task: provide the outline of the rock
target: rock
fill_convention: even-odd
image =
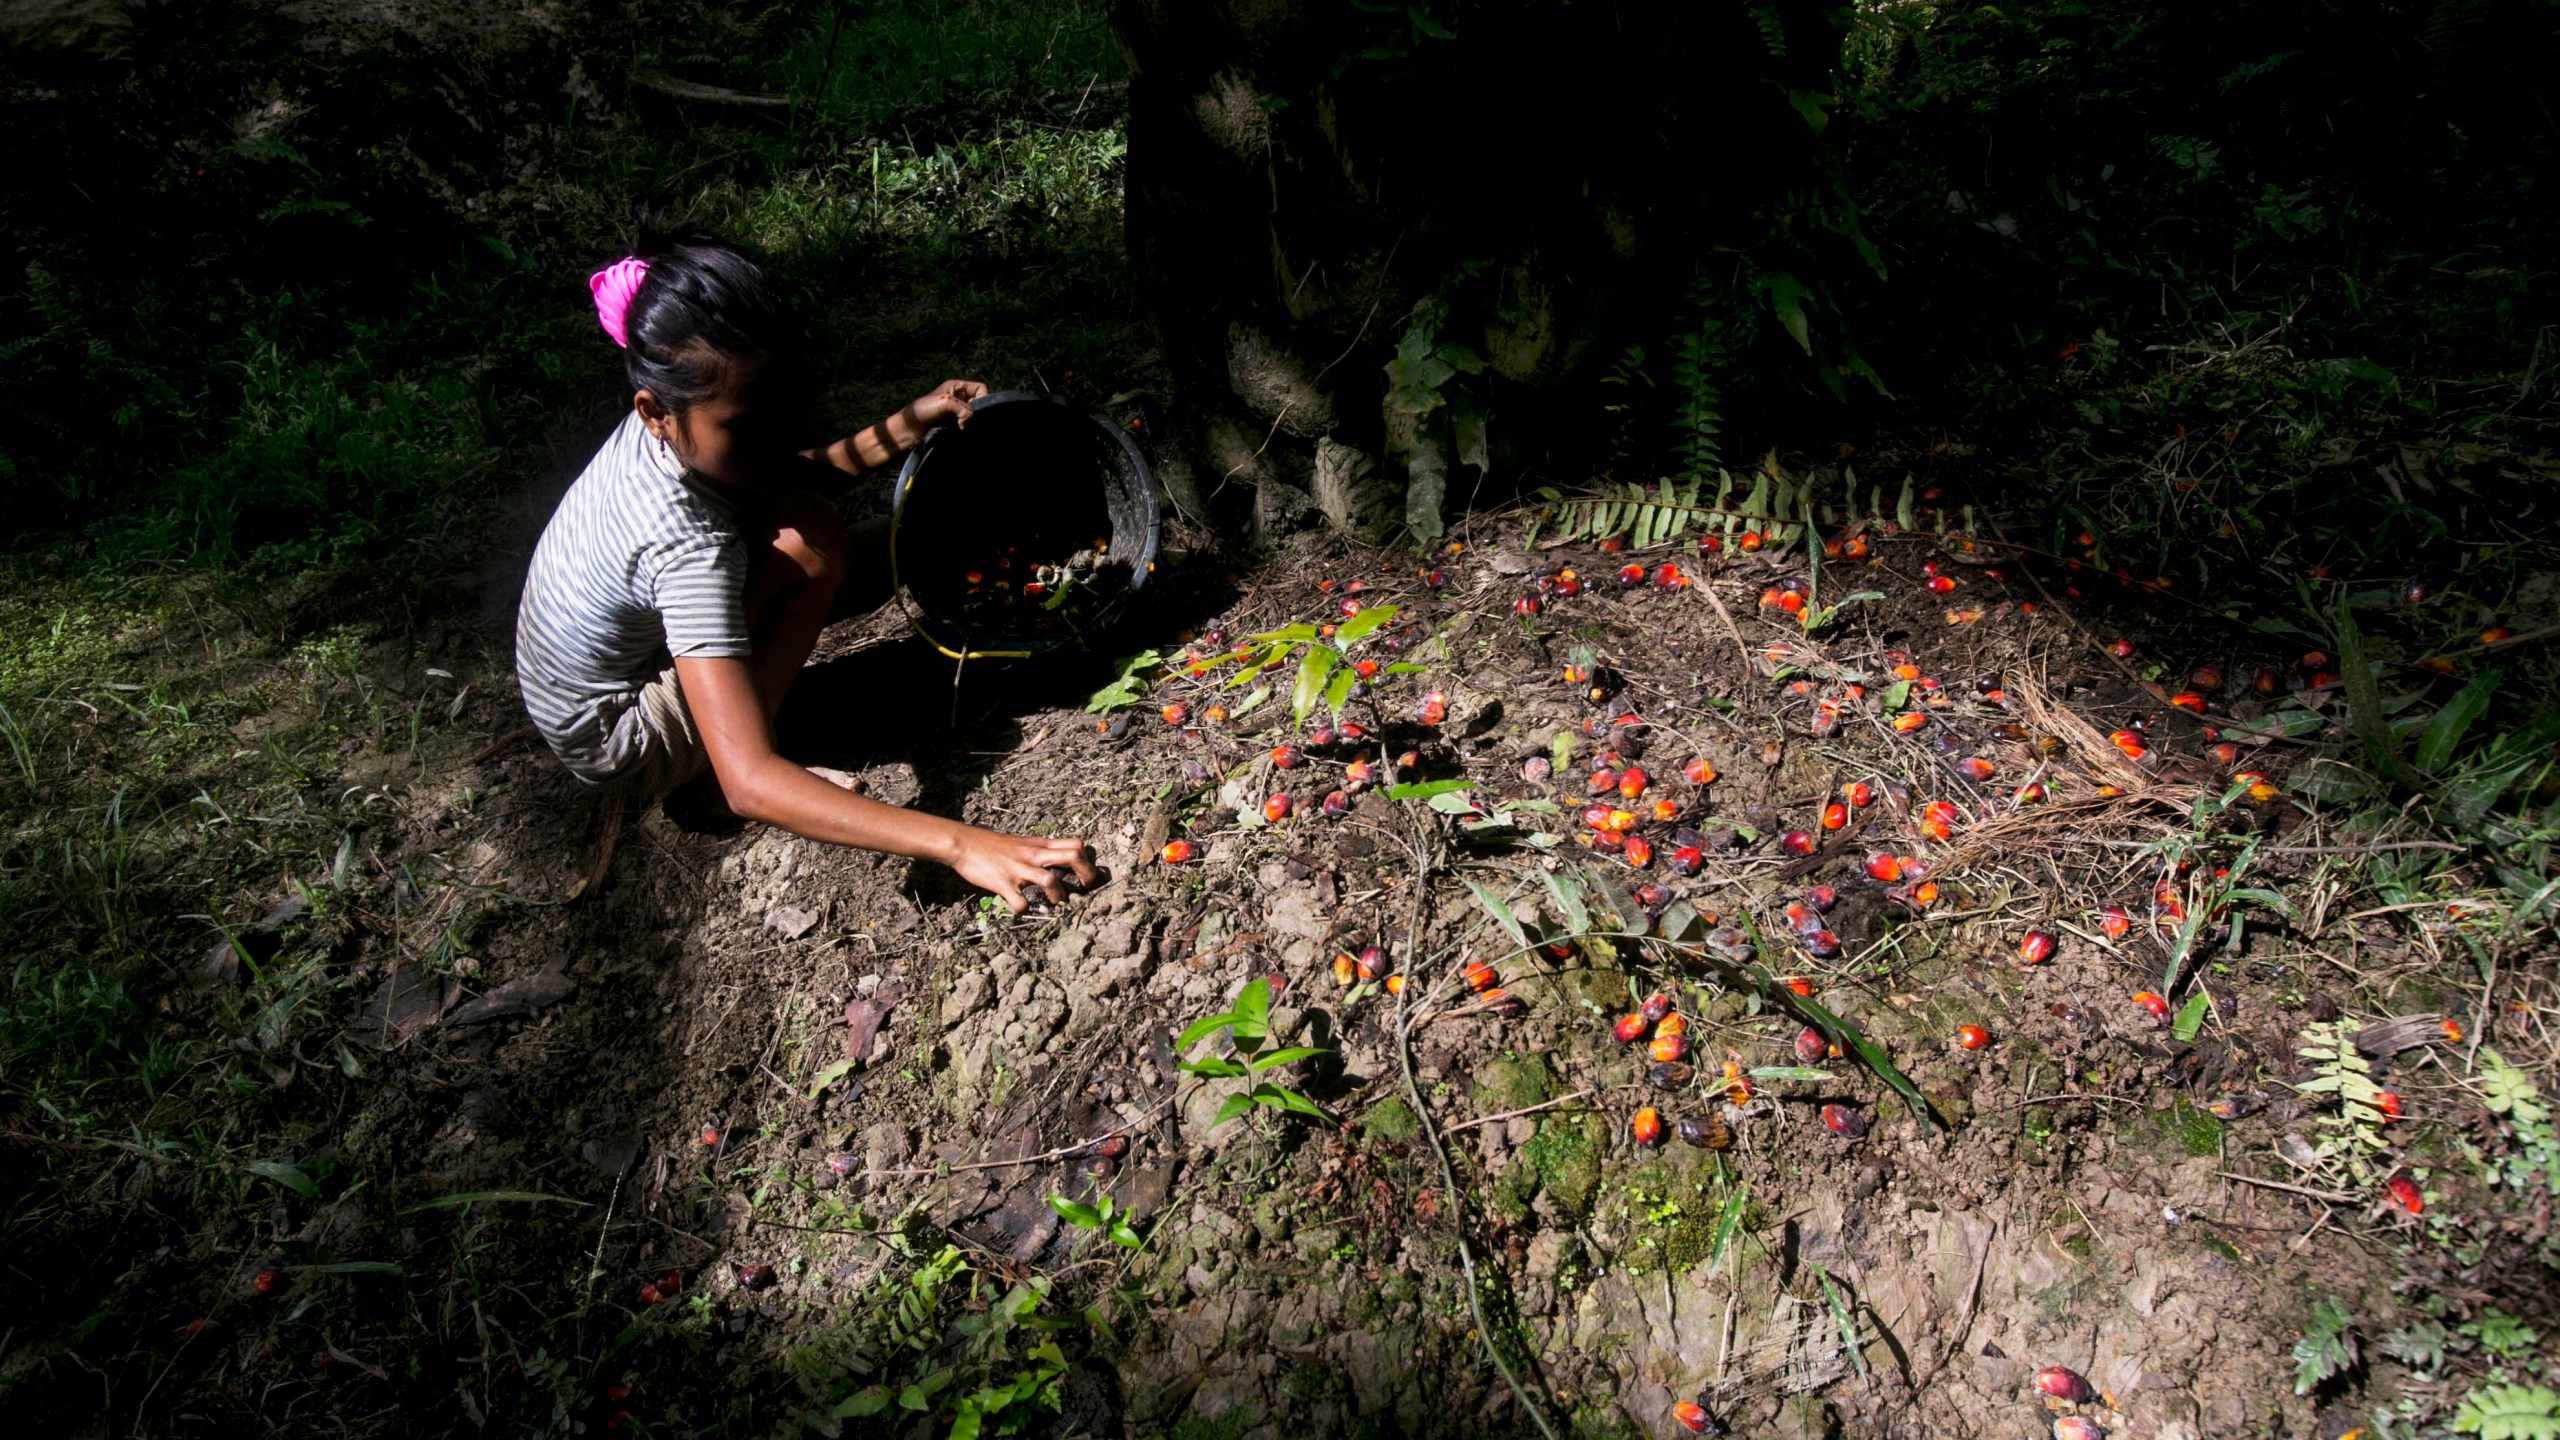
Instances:
[[[873,1171],[897,1168],[904,1165],[912,1149],[912,1141],[907,1131],[895,1122],[885,1120],[873,1123],[863,1134],[864,1169]]]
[[[1565,1266],[1572,1264],[1581,1256],[1580,1239],[1567,1230],[1542,1230],[1527,1245],[1525,1261],[1527,1273],[1534,1278],[1551,1279],[1557,1276]]]
[[[1120,914],[1105,922],[1094,935],[1090,952],[1097,957],[1122,957],[1131,955],[1136,946],[1141,917],[1135,914]]]
[[[641,1153],[642,1145],[637,1137],[617,1135],[587,1139],[580,1145],[580,1158],[607,1178],[618,1179],[629,1171]]]
[[[972,970],[962,974],[954,983],[943,1012],[946,1017],[963,1021],[985,1007],[994,984],[986,971]]]
[[[1054,966],[1071,966],[1082,960],[1093,944],[1093,936],[1083,928],[1070,926],[1062,930],[1047,947],[1046,958]]]
[[[797,940],[817,926],[820,917],[816,911],[796,906],[778,905],[767,910],[763,922],[786,940]]]
[[[535,974],[510,981],[451,1012],[444,1023],[461,1026],[529,1015],[567,998],[578,987],[566,974],[567,959],[556,959]]]

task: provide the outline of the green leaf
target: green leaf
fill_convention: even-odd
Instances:
[[[1252,1109],[1255,1103],[1253,1096],[1244,1092],[1229,1096],[1214,1115],[1209,1127],[1214,1130]]]
[[[1324,692],[1324,704],[1339,720],[1357,679],[1356,673],[1348,666],[1337,670]]]
[[[459,1193],[405,1206],[399,1213],[403,1215],[432,1210],[456,1208],[483,1203],[562,1203],[584,1208],[593,1208],[590,1202],[539,1192],[503,1190],[491,1190]]]
[[[1569,875],[1561,875],[1541,869],[1538,874],[1565,920],[1571,934],[1578,935],[1591,929],[1588,910],[1584,902],[1581,881]]]
[[[1246,697],[1229,711],[1231,718],[1239,718],[1257,708],[1268,700],[1272,692],[1268,684],[1257,687]]]
[[[2468,1392],[2459,1404],[2452,1423],[2455,1432],[2480,1436],[2484,1440],[2560,1440],[2560,1395],[2542,1385],[2490,1383]]]
[[[1907,705],[1911,686],[1910,681],[1898,681],[1885,690],[1879,701],[1880,708],[1883,712],[1890,713],[1901,710]]]
[[[1378,628],[1399,613],[1399,606],[1387,605],[1361,609],[1338,625],[1333,640],[1337,647],[1346,649]]]
[[[2296,1368],[2295,1394],[2306,1395],[2331,1379],[2353,1367],[2357,1359],[2357,1345],[2350,1328],[2351,1316],[2343,1302],[2334,1296],[2324,1296],[2315,1302],[2305,1336],[2293,1347],[2292,1356]]]
[[[1085,707],[1088,713],[1102,713],[1135,703],[1147,688],[1143,673],[1162,663],[1160,652],[1150,649],[1119,661],[1119,677],[1092,695]]]
[[[1243,987],[1236,1002],[1233,1032],[1240,1046],[1249,1041],[1257,1044],[1266,1036],[1270,1005],[1270,991],[1268,977],[1257,976]]]
[[[1310,647],[1302,658],[1293,695],[1293,714],[1296,722],[1302,726],[1324,692],[1325,683],[1339,661],[1338,653],[1328,647],[1319,645]]]
[[[1504,903],[1478,882],[1468,878],[1466,883],[1480,904],[1511,938],[1515,946],[1525,951],[1531,942],[1518,919]]]
[[[1209,1078],[1232,1078],[1250,1073],[1246,1065],[1230,1058],[1211,1056],[1199,1060],[1182,1062],[1178,1067],[1182,1072]]]
[[[1320,638],[1319,627],[1311,623],[1300,623],[1275,630],[1250,634],[1247,639],[1253,642],[1285,646],[1289,644],[1314,641]]]
[[[300,1168],[285,1162],[259,1160],[248,1162],[246,1167],[250,1172],[280,1185],[307,1199],[317,1199],[321,1193],[318,1184]]]
[[[2377,772],[2405,779],[2405,766],[2398,752],[2397,738],[2389,726],[2380,695],[2376,667],[2371,663],[2349,600],[2342,595],[2338,610],[2338,630],[2340,667],[2350,727],[2363,748],[2368,765]]]
[[[2421,735],[2416,748],[2414,762],[2419,771],[2429,774],[2440,773],[2451,759],[2464,734],[2486,709],[2502,677],[2502,671],[2489,670],[2474,678],[2451,698],[2433,717]]]
[[[2211,1004],[2210,995],[2199,990],[2181,1006],[2172,1023],[2172,1037],[2179,1043],[2190,1043],[2196,1038]]]
[[[856,1062],[846,1059],[837,1061],[825,1067],[814,1077],[807,1093],[809,1099],[814,1100],[829,1087],[852,1072]]]
[[[1068,1200],[1061,1196],[1053,1194],[1046,1197],[1047,1203],[1063,1220],[1082,1229],[1099,1229],[1103,1222],[1103,1215],[1092,1205]]]
[[[1867,1368],[1853,1315],[1844,1299],[1825,1269],[1817,1263],[1808,1262],[1820,1283],[1837,1325],[1842,1344],[1862,1379],[1867,1375]]]
[[[1285,1048],[1255,1057],[1250,1063],[1251,1070],[1256,1072],[1276,1066],[1327,1054],[1323,1048],[1299,1046]]]
[[[1474,782],[1460,779],[1442,779],[1433,781],[1400,784],[1388,787],[1383,793],[1389,800],[1429,800],[1437,796],[1468,791],[1474,788]]]
[[[1271,1083],[1261,1083],[1252,1088],[1251,1098],[1254,1102],[1329,1123],[1332,1118],[1297,1091]]]
[[[1239,1016],[1230,1012],[1205,1017],[1186,1028],[1175,1042],[1173,1048],[1177,1055],[1185,1053],[1201,1039],[1221,1028],[1227,1027],[1235,1023]]]
[[[1751,1078],[1765,1080],[1817,1083],[1829,1082],[1834,1078],[1830,1072],[1810,1067],[1775,1065],[1754,1067],[1747,1072]]]

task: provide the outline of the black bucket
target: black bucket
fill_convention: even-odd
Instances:
[[[1120,617],[1151,576],[1159,542],[1159,511],[1150,472],[1136,446],[1107,416],[1055,395],[1009,390],[977,400],[968,427],[938,426],[905,458],[893,494],[891,576],[908,602],[908,620],[921,636],[953,658],[1018,657],[1088,642]]]

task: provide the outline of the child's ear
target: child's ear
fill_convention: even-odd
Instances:
[[[635,393],[634,406],[646,429],[663,443],[673,444],[677,438],[678,421],[673,412],[648,390],[642,389]]]

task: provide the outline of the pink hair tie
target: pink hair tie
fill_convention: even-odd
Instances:
[[[625,320],[629,306],[647,271],[647,263],[635,257],[627,257],[590,276],[590,287],[601,326],[617,346],[628,348]]]

